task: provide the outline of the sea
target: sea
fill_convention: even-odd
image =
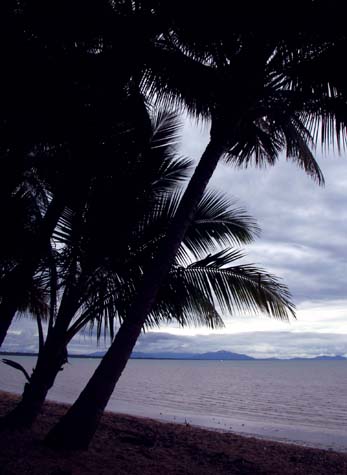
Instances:
[[[230,431],[247,436],[262,438],[326,449],[347,452],[347,361],[261,361],[204,361],[132,359],[128,364],[107,406],[110,411],[157,419],[163,421],[194,425],[222,431]],[[101,360],[93,358],[70,358],[69,362],[57,377],[56,384],[51,390],[48,399],[72,404]],[[21,393],[25,381],[22,373],[1,363],[0,368],[0,389],[15,393]],[[23,365],[29,373],[35,364],[35,357],[22,356],[9,357]]]

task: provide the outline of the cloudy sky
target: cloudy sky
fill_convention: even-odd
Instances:
[[[262,170],[251,168],[241,170],[220,164],[210,186],[223,190],[238,201],[257,221],[262,230],[260,238],[246,249],[248,262],[254,263],[281,278],[290,290],[297,308],[297,319],[287,323],[262,317],[254,318],[225,315],[226,329],[212,332],[203,328],[180,329],[175,327],[165,328],[144,334],[137,345],[137,351],[175,351],[196,352],[213,351],[222,349],[259,357],[277,356],[281,357],[343,354],[347,355],[347,151],[340,156],[334,151],[324,154],[318,149],[316,154],[325,177],[325,187],[320,187],[292,163],[282,159],[273,167]],[[13,325],[2,349],[33,350],[36,346],[35,328],[23,320]],[[193,158],[198,158],[208,140],[207,130],[187,123],[184,132],[183,149],[185,154]],[[86,335],[81,335],[74,340],[69,350],[75,352],[95,351],[95,342]],[[102,342],[99,349],[105,348]]]

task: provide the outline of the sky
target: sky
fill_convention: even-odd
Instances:
[[[253,263],[274,274],[288,286],[295,304],[297,318],[287,322],[272,320],[264,316],[255,317],[223,315],[226,328],[214,331],[204,328],[189,328],[183,329],[173,326],[146,333],[139,339],[136,350],[147,352],[162,351],[183,352],[198,352],[226,350],[258,357],[311,357],[321,355],[347,354],[347,150],[339,156],[335,149],[324,153],[318,148],[315,154],[325,177],[325,187],[320,187],[292,162],[282,157],[275,166],[262,169],[251,167],[242,170],[220,163],[210,183],[211,188],[222,190],[255,218],[261,229],[261,235],[255,242],[244,249],[247,255],[243,262]],[[37,332],[30,320],[20,319],[13,324],[3,346],[2,350],[34,351],[37,346]],[[208,128],[185,121],[181,151],[185,155],[198,160],[208,141]],[[83,353],[106,349],[107,343],[101,342],[97,349],[95,341],[87,332],[74,339],[69,348],[72,353]]]

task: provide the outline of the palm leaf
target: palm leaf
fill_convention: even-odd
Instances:
[[[180,141],[182,125],[181,121],[178,120],[178,116],[176,112],[168,112],[163,109],[157,109],[151,114],[152,130],[152,136],[150,144],[152,150],[154,149],[163,147],[170,150],[171,149],[175,150],[175,148]]]
[[[189,262],[189,255],[199,257],[214,249],[225,246],[251,242],[260,231],[253,219],[241,208],[235,207],[235,201],[228,198],[225,194],[207,190],[199,204],[192,223],[177,254],[178,260],[183,263]],[[142,222],[142,245],[136,244],[135,254],[146,253],[151,258],[160,241],[165,237],[166,230],[174,217],[181,198],[181,193],[177,192],[171,195],[164,195]]]
[[[295,316],[294,307],[290,300],[290,295],[287,287],[280,283],[275,277],[252,265],[229,266],[229,264],[242,256],[238,252],[225,250],[200,262],[193,263],[184,272],[185,277],[213,300],[221,308],[222,312],[227,312],[232,315],[236,313],[247,313],[256,314],[263,313],[271,317],[286,319],[290,316]]]
[[[31,379],[29,375],[23,366],[15,361],[7,359],[2,359],[2,362],[7,365],[22,372],[24,375],[27,381],[30,382]]]

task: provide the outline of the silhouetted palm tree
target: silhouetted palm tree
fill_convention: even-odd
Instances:
[[[335,45],[315,44],[297,34],[293,42],[251,33],[223,39],[206,58],[197,64],[196,87],[201,95],[188,102],[188,108],[194,109],[197,103],[204,103],[204,111],[211,116],[211,138],[180,203],[175,218],[155,259],[145,270],[142,283],[124,322],[105,356],[84,390],[67,414],[49,434],[47,441],[51,446],[85,448],[94,433],[103,410],[123,370],[135,344],[148,314],[153,307],[162,282],[168,273],[178,249],[193,219],[196,208],[219,160],[223,156],[229,161],[248,165],[253,159],[257,163],[274,163],[282,150],[318,181],[322,183],[322,175],[314,159],[311,149],[315,144],[317,131],[322,123],[322,138],[345,139],[346,116],[346,102],[339,89],[332,89],[330,78],[321,80],[318,85],[308,76],[302,73],[302,66],[319,63],[321,53]],[[177,78],[167,76],[163,67],[163,81],[169,91],[177,89]],[[169,48],[185,50],[179,45],[179,38],[174,37]],[[182,84],[181,94],[188,98],[190,85],[186,83],[186,95]],[[149,71],[146,80],[150,83],[152,79]],[[192,59],[187,56],[187,64]]]
[[[150,142],[151,148],[129,162],[127,171],[124,163],[119,163],[119,174],[102,183],[102,187],[94,185],[82,210],[66,213],[55,235],[65,247],[61,253],[59,274],[63,290],[57,315],[49,324],[46,342],[40,350],[37,364],[25,387],[21,402],[2,422],[3,426],[29,425],[34,421],[56,376],[66,361],[66,347],[75,334],[88,323],[96,324],[99,335],[103,322],[113,338],[113,327],[117,318],[122,325],[142,275],[143,269],[153,257],[173,219],[179,202],[179,193],[171,193],[187,174],[188,160],[176,159],[173,146],[177,136],[178,126],[174,114],[158,114],[153,123],[153,134]],[[287,290],[273,277],[250,265],[231,265],[242,256],[239,251],[227,249],[218,252],[217,248],[250,241],[257,229],[251,219],[240,209],[235,209],[225,197],[209,192],[202,199],[191,227],[186,235],[153,310],[147,317],[145,324],[150,327],[174,320],[183,326],[189,324],[206,325],[212,328],[223,325],[223,320],[216,308],[216,304],[224,311],[233,313],[237,310],[249,313],[263,312],[284,318],[291,307]],[[121,200],[127,201],[126,216],[122,218]],[[215,251],[212,255],[205,256],[208,251]],[[9,359],[6,364],[14,365]],[[111,218],[113,213],[117,224]]]
[[[17,274],[16,269],[21,266],[28,258],[38,239],[38,233],[42,226],[49,200],[44,182],[40,178],[33,164],[23,175],[14,190],[10,192],[4,187],[0,193],[3,207],[2,216],[3,229],[0,238],[0,310],[9,305],[11,300],[16,302],[15,311],[24,311],[26,306],[35,308],[35,296],[39,296],[38,291],[40,287],[43,292],[47,294],[47,285],[42,286],[43,280],[47,281],[47,276],[50,272],[50,264],[53,251],[49,243],[42,249],[41,256],[37,263],[37,271],[28,277],[27,284],[22,292],[16,292],[21,283],[14,279]],[[12,319],[7,319],[4,311],[0,320],[0,342],[2,343]],[[36,309],[41,305],[37,301]],[[43,299],[47,301],[48,295]],[[38,313],[43,316],[42,312]]]
[[[149,41],[157,32],[159,26],[145,19],[152,14],[151,2],[132,13],[131,2],[89,1],[83,2],[52,2],[48,8],[46,2],[5,2],[1,6],[1,39],[0,46],[3,74],[0,79],[1,109],[0,131],[2,137],[0,147],[1,171],[0,183],[1,193],[11,194],[20,184],[31,162],[28,158],[39,154],[51,180],[51,198],[45,214],[36,233],[36,239],[26,242],[28,251],[25,258],[2,276],[0,295],[0,345],[18,307],[18,296],[25,294],[64,208],[83,194],[91,175],[95,174],[98,165],[102,166],[101,157],[107,157],[107,162],[111,162],[109,151],[114,155],[117,145],[109,140],[123,133],[128,119],[124,97],[129,96],[130,83],[142,69],[137,56],[125,53],[121,38],[138,36]],[[132,122],[141,121],[141,113],[133,113]],[[64,22],[64,28],[55,28],[59,22]]]

